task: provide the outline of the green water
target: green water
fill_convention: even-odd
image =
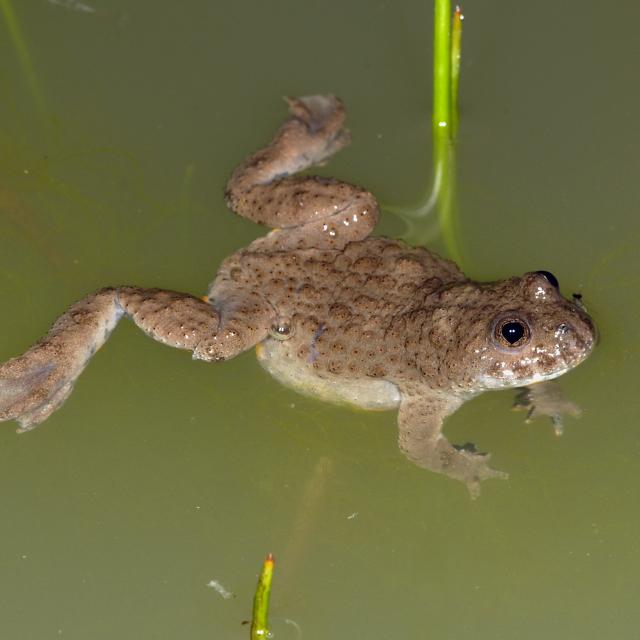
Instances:
[[[277,639],[630,639],[639,637],[638,576],[640,569],[639,455],[640,277],[637,258],[640,235],[638,164],[640,93],[636,79],[638,3],[564,2],[484,1],[465,6],[459,170],[460,235],[467,271],[476,278],[494,278],[544,268],[557,274],[566,293],[580,290],[602,333],[601,343],[587,363],[563,379],[563,388],[586,412],[557,439],[548,424],[523,425],[521,415],[509,412],[512,393],[490,393],[466,405],[446,425],[452,441],[475,441],[511,479],[485,484],[480,500],[470,501],[462,485],[411,466],[395,448],[395,413],[363,414],[304,399],[267,378],[250,353],[220,366],[193,363],[187,353],[160,347],[124,322],[91,364],[65,407],[34,432],[18,437],[10,423],[0,428],[0,637],[8,640],[83,639],[248,639],[247,621],[260,560],[271,550],[277,559],[271,611]],[[428,186],[431,16],[430,2],[157,1],[85,0],[91,14],[75,2],[13,1],[24,42],[22,58],[0,20],[0,361],[24,351],[70,302],[103,285],[129,283],[202,293],[222,258],[260,234],[259,228],[226,212],[221,190],[234,164],[268,138],[284,114],[281,95],[336,92],[347,102],[354,143],[324,171],[370,187],[385,204],[416,204]],[[403,222],[388,213],[381,225],[384,234],[402,234]],[[215,579],[237,597],[224,599],[206,583]]]

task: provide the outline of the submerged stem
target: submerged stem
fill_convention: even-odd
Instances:
[[[34,100],[40,116],[46,121],[47,110],[43,96],[39,86],[38,80],[28,47],[19,22],[10,0],[0,0],[0,13],[2,14],[11,41],[20,61],[20,65],[25,76],[27,84]]]
[[[451,0],[434,0],[433,78],[432,133],[433,143],[433,178],[431,192],[417,206],[410,208],[386,207],[408,219],[410,231],[404,238],[412,242],[423,243],[425,238],[433,229],[432,218],[435,209],[441,233],[449,255],[460,264],[462,256],[458,231],[458,214],[456,192],[456,151],[454,142],[458,124],[457,106],[460,70],[462,26],[463,15],[457,5],[452,17]]]

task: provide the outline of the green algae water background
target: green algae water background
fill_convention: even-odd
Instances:
[[[465,7],[458,162],[459,231],[465,269],[474,278],[491,279],[543,268],[557,274],[566,295],[580,290],[601,331],[601,343],[587,363],[561,380],[563,389],[585,409],[581,420],[568,420],[561,439],[546,422],[524,425],[509,392],[487,394],[464,406],[446,425],[452,441],[475,441],[511,479],[485,483],[481,498],[471,502],[462,485],[411,466],[396,449],[395,414],[354,412],[300,397],[267,377],[250,353],[219,366],[191,362],[188,353],[161,347],[124,321],[84,373],[65,407],[32,433],[17,436],[11,423],[0,424],[0,637],[10,640],[81,639],[232,640],[246,638],[259,562],[271,551],[278,561],[269,614],[277,638],[492,640],[637,638],[640,621],[636,597],[640,564],[639,453],[640,300],[638,168],[640,89],[636,80],[638,3],[470,0]],[[411,207],[429,191],[431,170],[430,118],[432,6],[430,2],[205,1],[1,0],[0,30],[0,362],[26,350],[71,302],[102,286],[129,283],[203,293],[221,260],[263,231],[226,211],[221,191],[233,166],[268,139],[285,114],[281,96],[334,91],[346,101],[354,143],[321,171],[367,186],[389,207]],[[401,236],[404,222],[387,212],[380,232]]]

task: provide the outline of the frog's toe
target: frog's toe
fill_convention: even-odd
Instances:
[[[464,480],[466,486],[472,499],[478,498],[481,492],[481,482],[488,479],[508,479],[508,473],[494,469],[488,465],[490,454],[476,453],[469,452],[465,454],[468,458],[468,462]]]
[[[548,382],[540,383],[521,389],[515,397],[512,409],[518,411],[526,411],[525,423],[529,423],[540,417],[546,417],[550,419],[553,425],[556,435],[561,435],[563,431],[563,416],[568,415],[576,418],[581,416],[582,410],[577,404],[564,397],[560,388],[554,380]]]
[[[467,442],[460,445],[454,444],[452,445],[456,450],[479,455],[489,455],[478,451],[475,443],[471,442]]]
[[[23,433],[33,429],[46,419],[64,403],[74,388],[71,382],[60,387],[40,404],[16,417],[20,427],[17,429],[17,433]]]

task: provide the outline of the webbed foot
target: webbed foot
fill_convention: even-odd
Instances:
[[[491,457],[491,453],[477,452],[475,445],[472,443],[466,443],[463,445],[452,445],[457,455],[454,463],[445,466],[443,472],[450,476],[462,481],[466,486],[472,499],[476,499],[481,494],[481,482],[488,479],[508,479],[508,473],[491,468],[488,463]]]
[[[524,422],[529,423],[539,417],[549,417],[552,422],[556,435],[563,435],[563,416],[567,415],[578,418],[582,413],[581,408],[575,403],[567,399],[556,381],[546,381],[523,388],[517,393],[512,410],[528,412]]]
[[[15,419],[19,424],[18,432],[24,432],[32,429],[45,419],[62,404],[71,391],[72,384],[67,384],[59,367],[51,361],[47,361],[37,349],[32,349],[22,356],[8,361],[0,365],[0,421]]]

